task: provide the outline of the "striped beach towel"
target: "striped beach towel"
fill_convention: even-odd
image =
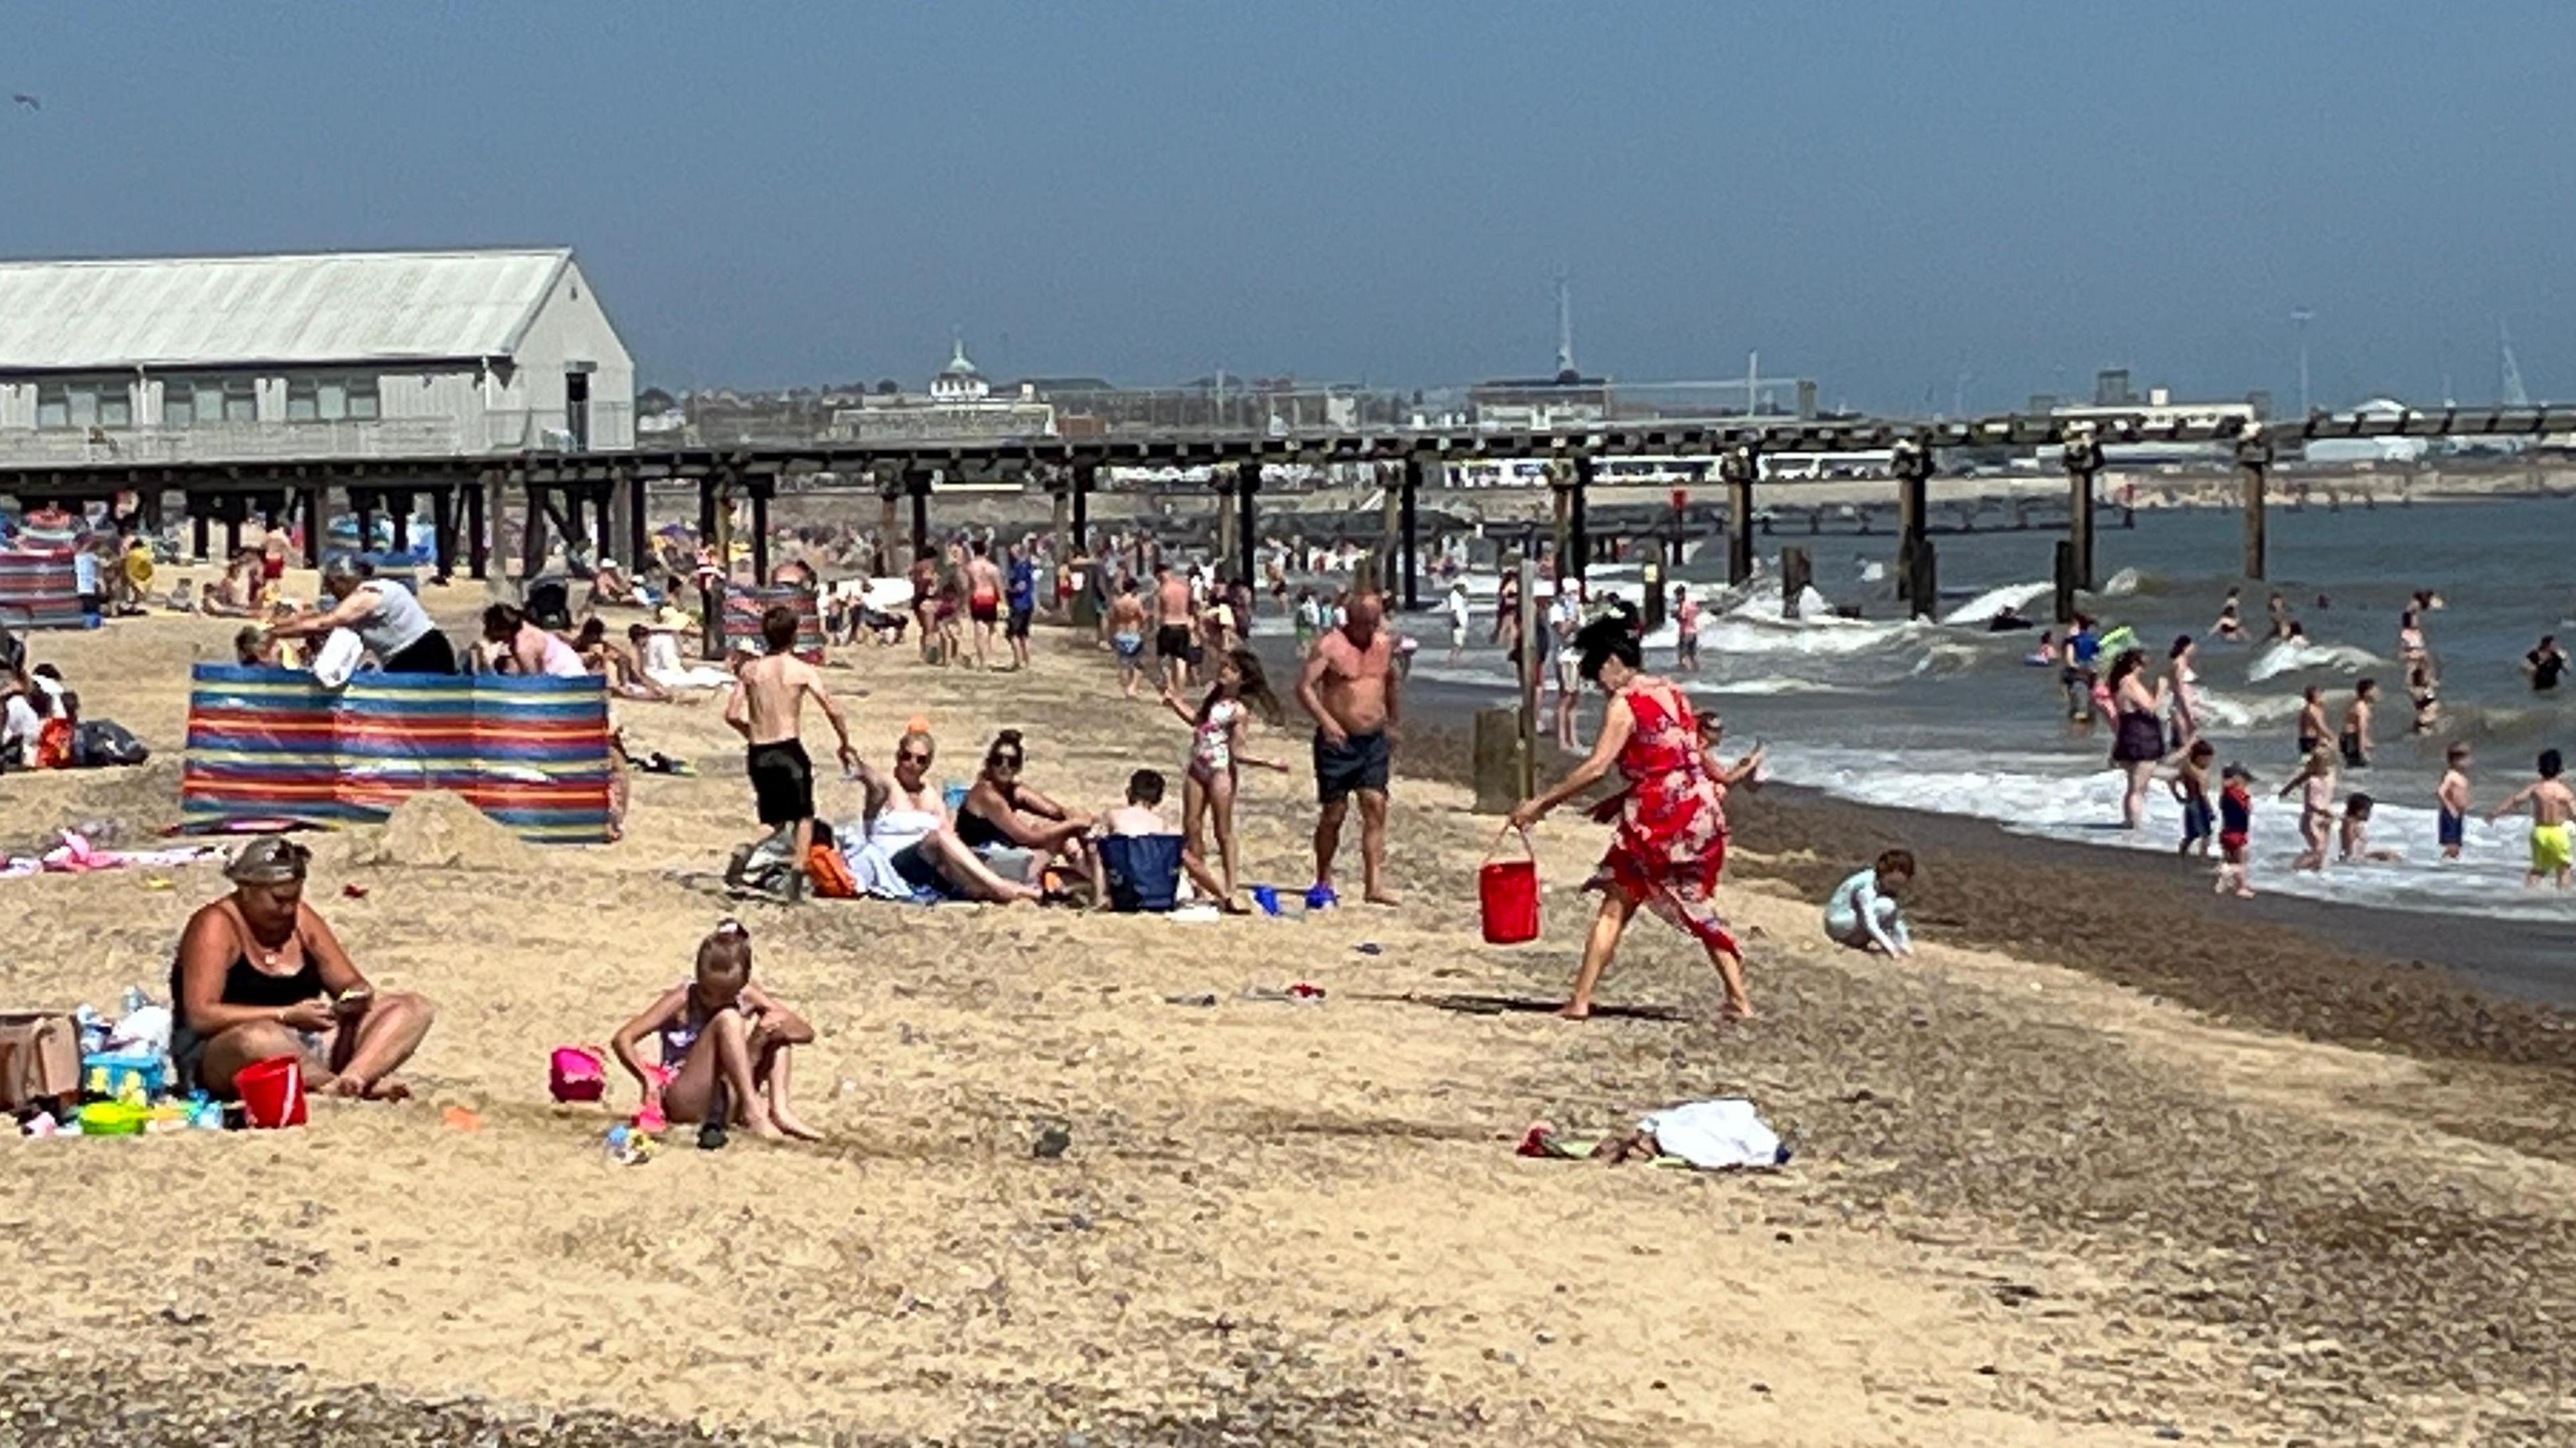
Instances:
[[[81,628],[87,623],[78,592],[77,569],[68,553],[11,552],[0,553],[0,623],[14,629]]]
[[[341,690],[325,689],[298,671],[200,664],[193,671],[182,792],[182,816],[189,829],[214,830],[245,819],[334,824],[382,820],[403,797],[425,790],[451,790],[525,839],[546,843],[600,842],[608,838],[610,770],[606,694],[601,678],[361,674]]]
[[[795,656],[810,664],[823,663],[825,641],[816,593],[808,589],[792,586],[754,587],[730,584],[726,590],[723,612],[725,640],[728,653],[757,655],[766,652],[760,619],[770,607],[783,604],[797,612],[798,628]]]

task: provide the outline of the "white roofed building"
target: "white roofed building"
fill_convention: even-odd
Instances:
[[[634,446],[633,362],[567,248],[0,263],[0,462],[171,462],[289,457],[425,457],[519,451],[623,450]]]
[[[1058,432],[1055,407],[1039,398],[1033,385],[1022,383],[1009,395],[995,396],[988,380],[968,358],[961,339],[954,344],[951,358],[930,381],[926,394],[896,392],[863,396],[858,406],[835,409],[829,428],[834,439],[858,442],[953,442],[1055,437]]]

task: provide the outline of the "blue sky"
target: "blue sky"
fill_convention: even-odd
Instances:
[[[40,95],[43,110],[0,109],[0,256],[35,256],[543,242],[575,245],[651,382],[754,385],[929,374],[958,327],[988,370],[1168,381],[1226,369],[1415,385],[1545,369],[1554,349],[1551,273],[1572,273],[1581,363],[1626,379],[1735,376],[1756,347],[1766,372],[1819,376],[1828,401],[1878,409],[2003,408],[2119,364],[2190,394],[2297,393],[2292,308],[2309,307],[2316,398],[2495,396],[2500,319],[2536,396],[2576,397],[2576,308],[2568,266],[2576,203],[2568,78],[2576,75],[2576,13],[2563,4],[1532,4],[578,5],[93,4],[0,6],[0,91]]]

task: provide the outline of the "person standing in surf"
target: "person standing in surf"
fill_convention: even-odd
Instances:
[[[2201,727],[2197,674],[2194,668],[2196,645],[2190,634],[2175,637],[2170,649],[2165,690],[2171,721],[2171,747],[2177,751],[2185,749],[2200,735]]]
[[[2124,770],[2128,778],[2122,805],[2124,829],[2136,830],[2142,826],[2148,790],[2165,753],[2163,727],[2160,721],[2164,702],[2162,684],[2150,687],[2145,680],[2143,651],[2133,648],[2122,651],[2114,660],[2106,680],[2110,690],[2115,723],[2111,762]]]
[[[2372,710],[2377,697],[2376,679],[2364,678],[2356,682],[2353,700],[2347,705],[2337,742],[2344,767],[2348,769],[2367,768],[2374,747],[2371,732]]]
[[[2576,795],[2563,780],[2563,756],[2554,747],[2538,755],[2535,780],[2508,796],[2487,818],[2491,823],[2528,801],[2533,813],[2529,836],[2530,864],[2524,887],[2537,886],[2543,878],[2550,878],[2561,891],[2567,888],[2576,865],[2576,842],[2571,842],[2571,822],[2576,822]]]
[[[1574,642],[1582,677],[1599,687],[1607,699],[1604,724],[1590,755],[1550,790],[1515,807],[1508,824],[1524,831],[1617,768],[1627,787],[1595,812],[1616,822],[1612,841],[1588,887],[1603,894],[1568,1001],[1558,1014],[1572,1020],[1592,1013],[1593,993],[1637,908],[1645,906],[1698,940],[1721,978],[1726,1018],[1747,1020],[1756,1014],[1746,992],[1741,952],[1717,905],[1714,891],[1724,863],[1726,836],[1716,780],[1708,769],[1695,715],[1686,697],[1670,681],[1641,673],[1642,647],[1621,619],[1605,616],[1582,629]]]
[[[2329,729],[2321,686],[2309,685],[2303,690],[2302,705],[2295,728],[2296,750],[2300,759],[2305,759],[2326,743]]]

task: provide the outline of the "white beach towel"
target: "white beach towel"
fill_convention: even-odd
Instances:
[[[1761,1119],[1748,1099],[1721,1098],[1687,1103],[1648,1114],[1639,1123],[1640,1129],[1652,1135],[1660,1152],[1681,1157],[1700,1170],[1776,1166],[1788,1159],[1780,1139]]]

